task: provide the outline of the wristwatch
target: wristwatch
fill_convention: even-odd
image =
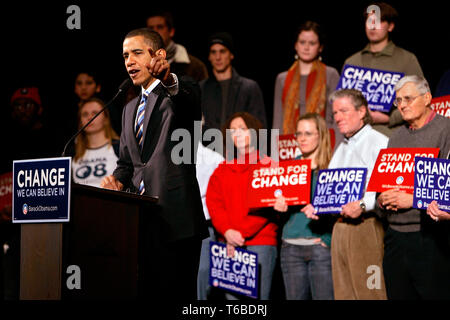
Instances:
[[[359,203],[359,205],[362,210],[362,212],[365,212],[366,210],[366,206],[363,200],[361,199]]]

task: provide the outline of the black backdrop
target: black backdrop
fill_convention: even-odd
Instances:
[[[328,39],[322,61],[340,71],[346,58],[366,45],[362,12],[370,2],[366,1],[250,1],[164,1],[74,1],[49,2],[13,1],[1,10],[3,64],[2,65],[3,87],[1,91],[2,115],[4,119],[12,92],[19,86],[38,85],[47,114],[57,112],[63,116],[69,100],[73,98],[73,86],[75,74],[85,65],[96,66],[103,79],[103,97],[107,99],[114,94],[117,87],[126,76],[121,53],[123,36],[130,30],[145,25],[145,20],[153,7],[166,8],[174,13],[176,28],[175,41],[186,46],[189,52],[203,60],[207,65],[207,38],[214,31],[229,31],[233,36],[237,50],[234,64],[240,74],[256,80],[263,90],[269,124],[272,118],[273,89],[276,75],[292,65],[294,53],[294,34],[296,27],[306,20],[314,20],[322,24]],[[387,1],[396,7],[401,17],[393,33],[393,39],[396,44],[415,53],[433,90],[444,71],[450,67],[446,45],[449,39],[448,14],[440,1],[432,0],[418,3],[410,1]],[[65,12],[70,4],[77,4],[81,10],[81,30],[69,30],[65,24],[70,14]]]
[[[12,93],[18,87],[32,85],[39,87],[46,113],[61,121],[50,123],[55,139],[54,155],[59,156],[63,148],[58,132],[69,120],[68,109],[72,107],[74,78],[77,72],[87,66],[94,66],[103,77],[103,97],[107,100],[115,93],[118,86],[127,77],[121,54],[123,37],[128,31],[145,25],[145,20],[153,6],[170,9],[174,14],[176,26],[175,41],[186,46],[189,52],[203,60],[207,65],[207,40],[209,35],[216,31],[229,31],[233,36],[237,50],[234,64],[240,74],[257,81],[263,90],[269,124],[272,118],[273,89],[276,75],[285,70],[293,63],[295,30],[304,20],[315,20],[323,25],[328,38],[322,60],[340,71],[345,58],[367,45],[362,14],[369,1],[302,1],[270,0],[252,1],[220,0],[203,2],[186,0],[182,3],[171,1],[67,1],[28,1],[12,0],[0,8],[0,19],[2,34],[2,53],[1,75],[3,79],[0,94],[0,128],[3,158],[8,151],[9,131],[9,104]],[[440,77],[450,66],[448,47],[449,40],[448,11],[443,2],[434,0],[420,2],[406,1],[389,1],[399,10],[400,18],[392,36],[396,44],[415,53],[430,84],[433,92]],[[79,5],[81,10],[81,30],[68,30],[65,23],[68,18],[67,7],[73,4]],[[282,281],[279,269],[275,275],[273,291],[276,295],[275,300],[283,299]]]

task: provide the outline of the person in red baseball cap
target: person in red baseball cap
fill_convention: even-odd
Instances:
[[[41,100],[37,87],[24,87],[16,90],[13,94],[11,100],[12,114],[12,118],[22,126],[27,127],[32,130],[42,128],[42,123],[40,119],[43,111]]]
[[[10,100],[10,106],[8,117],[4,118],[0,127],[1,132],[9,146],[2,149],[2,157],[0,157],[0,173],[11,173],[14,160],[47,158],[55,156],[61,147],[55,143],[55,138],[58,134],[57,128],[49,124],[44,118],[46,110],[44,110],[38,88],[33,86],[18,87],[13,93]],[[0,276],[3,280],[3,288],[0,287],[0,300],[18,300],[20,296],[20,225],[11,223],[12,206],[6,206],[1,213],[3,220],[0,220],[0,261],[3,265],[0,269]]]

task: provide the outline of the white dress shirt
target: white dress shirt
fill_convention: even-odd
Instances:
[[[201,141],[198,146],[197,152],[196,173],[197,180],[199,185],[203,208],[204,213],[206,220],[210,220],[208,209],[206,205],[206,192],[210,177],[220,163],[224,161],[224,159],[222,155],[202,145]]]
[[[366,189],[370,179],[379,151],[387,147],[388,141],[388,137],[372,128],[371,126],[367,124],[351,137],[342,141],[335,152],[329,164],[329,169],[342,168],[367,168]],[[373,210],[375,208],[376,192],[366,192],[362,199],[366,206],[367,211]]]

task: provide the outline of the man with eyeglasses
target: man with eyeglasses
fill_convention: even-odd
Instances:
[[[450,214],[440,210],[433,210],[433,206],[423,210],[413,209],[413,195],[393,189],[381,193],[378,198],[377,205],[380,216],[387,219],[388,227],[385,237],[385,248],[383,264],[388,299],[450,299]],[[431,109],[430,105],[432,98],[428,82],[421,76],[405,76],[395,86],[396,95],[395,104],[406,124],[398,129],[389,139],[388,148],[418,148],[422,147],[439,148],[439,158],[447,158],[450,150],[450,120],[438,114]]]

